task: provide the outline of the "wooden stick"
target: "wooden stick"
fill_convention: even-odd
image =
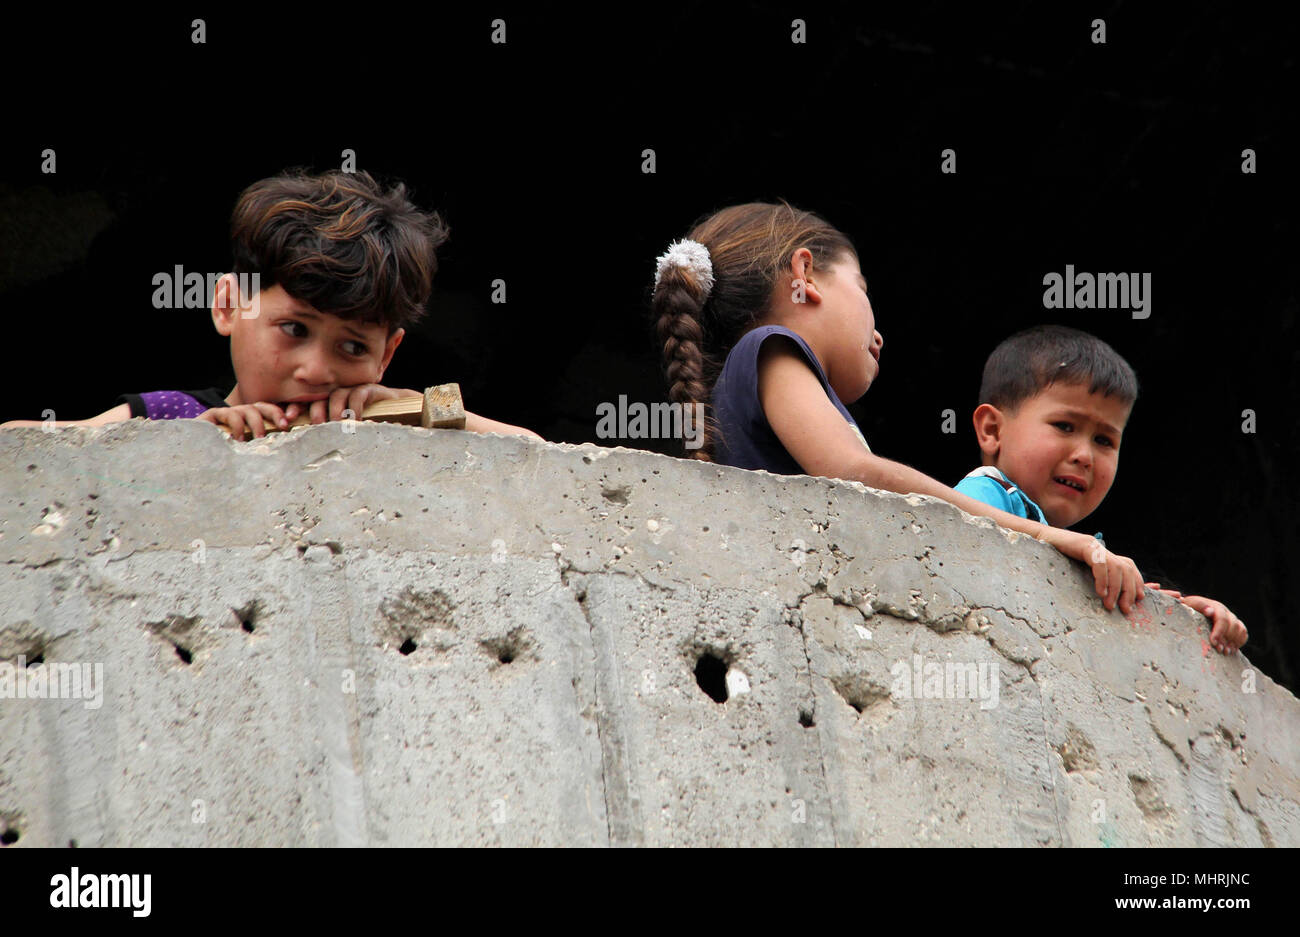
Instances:
[[[465,413],[458,383],[450,383],[427,388],[421,397],[400,397],[378,401],[366,407],[360,416],[361,420],[393,423],[430,428],[465,429]],[[288,429],[312,424],[310,414],[304,413],[289,423]],[[268,422],[265,427],[267,433],[283,431],[279,427]],[[229,434],[229,427],[220,427]]]

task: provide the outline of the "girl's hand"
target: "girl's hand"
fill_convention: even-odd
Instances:
[[[195,418],[219,426],[225,426],[234,438],[242,440],[250,430],[255,438],[265,436],[267,421],[282,430],[287,428],[290,419],[282,409],[273,403],[260,402],[256,403],[209,409]]]
[[[1134,561],[1127,557],[1117,555],[1106,549],[1102,542],[1085,534],[1050,528],[1046,540],[1067,556],[1083,561],[1091,567],[1095,580],[1096,591],[1103,599],[1103,606],[1110,612],[1118,604],[1122,613],[1127,616],[1144,594],[1142,577]]]
[[[423,396],[421,392],[407,389],[395,389],[372,383],[338,388],[327,398],[307,404],[299,403],[289,403],[284,413],[291,422],[301,413],[309,414],[312,424],[318,424],[328,421],[344,419],[344,410],[352,410],[351,419],[359,419],[367,406],[378,401],[400,397]]]
[[[1201,596],[1182,596],[1180,600],[1183,604],[1199,612],[1213,623],[1209,642],[1221,653],[1233,653],[1246,642],[1248,635],[1247,629],[1237,616],[1220,602]]]

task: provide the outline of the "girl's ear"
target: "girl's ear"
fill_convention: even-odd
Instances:
[[[814,270],[812,253],[808,248],[799,248],[792,256],[788,271],[790,280],[785,284],[778,284],[778,288],[788,287],[789,293],[794,301],[800,302],[796,297],[803,297],[803,301],[817,304],[822,301],[821,292],[811,278],[821,272]]]
[[[999,409],[989,404],[980,404],[973,413],[973,422],[978,442],[986,465],[993,464],[1000,450],[1001,436],[1005,420]]]

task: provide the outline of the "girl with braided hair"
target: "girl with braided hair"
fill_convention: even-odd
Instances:
[[[972,514],[990,517],[1001,526],[1033,536],[1091,567],[1104,607],[1128,613],[1143,594],[1143,580],[1133,560],[1111,553],[1094,537],[1021,518],[964,495],[910,467],[873,454],[845,406],[863,396],[879,372],[883,344],[852,241],[821,218],[783,203],[752,203],[728,207],[703,220],[658,259],[652,305],[671,400],[689,410],[702,403],[706,415],[702,442],[691,457],[747,469],[847,479],[878,489],[938,497]]]

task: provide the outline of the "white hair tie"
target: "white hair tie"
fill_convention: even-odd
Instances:
[[[690,239],[682,239],[671,243],[667,251],[658,258],[655,279],[655,286],[657,290],[661,277],[672,267],[682,267],[690,272],[693,280],[701,290],[706,300],[714,286],[713,268],[708,248],[701,243]]]

